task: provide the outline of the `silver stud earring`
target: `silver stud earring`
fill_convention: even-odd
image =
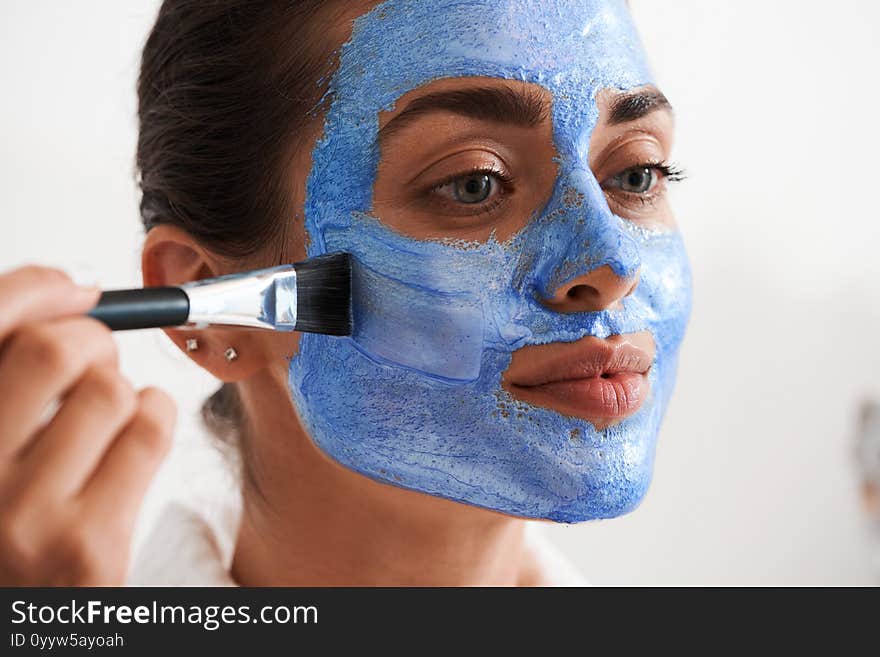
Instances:
[[[193,338],[188,338],[185,343],[186,351],[191,352],[197,351],[199,348],[199,344],[197,339]]]
[[[238,358],[238,353],[232,346],[226,349],[224,354],[225,358],[228,362],[232,362]]]

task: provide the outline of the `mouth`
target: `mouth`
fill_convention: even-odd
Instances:
[[[650,384],[647,376],[654,360],[655,346],[651,332],[616,335],[605,339],[589,337],[570,343],[553,343],[545,345],[530,345],[514,352],[510,365],[503,375],[502,386],[515,398],[531,405],[556,410],[562,414],[587,420],[600,430],[624,420],[637,412],[650,392]]]

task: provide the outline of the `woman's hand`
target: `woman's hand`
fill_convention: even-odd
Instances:
[[[0,276],[0,585],[120,585],[125,580],[134,525],[145,491],[169,447],[176,412],[172,401],[161,391],[150,388],[137,392],[119,372],[116,347],[109,330],[100,323],[83,316],[98,300],[98,291],[78,287],[63,273],[46,268],[26,267]]]

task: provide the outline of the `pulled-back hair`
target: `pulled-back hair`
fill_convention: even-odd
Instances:
[[[349,3],[338,0],[164,0],[143,50],[138,89],[139,133],[136,158],[141,193],[140,212],[146,231],[160,224],[170,224],[183,229],[216,255],[229,258],[256,258],[267,265],[286,262],[285,248],[295,218],[290,191],[294,185],[289,170],[297,135],[315,118],[334,65],[333,25]],[[209,428],[226,440],[236,437],[242,422],[240,404],[234,384],[223,385],[201,409]]]

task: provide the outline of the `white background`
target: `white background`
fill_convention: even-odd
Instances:
[[[660,82],[677,109],[679,125],[677,157],[692,175],[676,192],[676,208],[691,252],[695,282],[695,312],[682,356],[678,389],[661,435],[653,487],[639,511],[615,521],[549,528],[550,535],[595,583],[780,584],[864,583],[871,581],[865,528],[858,504],[850,450],[857,406],[863,398],[880,399],[880,233],[877,207],[878,99],[875,68],[880,58],[880,5],[870,1],[740,0],[637,0],[632,3]],[[29,261],[88,270],[107,286],[137,285],[140,237],[133,169],[138,54],[158,4],[154,0],[96,1],[0,0],[0,270]],[[221,465],[200,439],[194,409],[214,385],[156,334],[120,336],[125,371],[139,384],[156,383],[172,391],[181,404],[183,417],[173,457],[154,487],[143,518],[149,524],[163,500],[212,484]]]

